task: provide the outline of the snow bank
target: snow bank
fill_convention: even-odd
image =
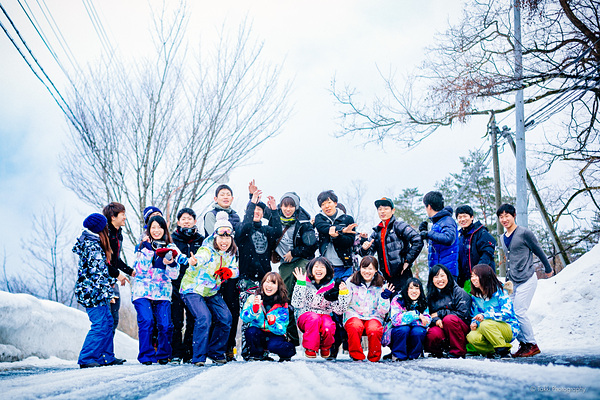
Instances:
[[[533,326],[536,339],[543,351],[548,350],[584,351],[588,353],[600,354],[600,320],[597,316],[600,305],[600,243],[590,251],[556,275],[550,279],[540,280],[528,314]]]
[[[0,361],[16,361],[32,356],[42,358],[56,357],[68,360],[76,360],[86,335],[90,327],[90,323],[86,313],[53,301],[41,300],[26,294],[13,294],[0,291]],[[137,356],[138,342],[118,330],[115,339],[115,352],[117,357],[135,360]]]

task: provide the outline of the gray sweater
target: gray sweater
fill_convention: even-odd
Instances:
[[[533,255],[535,254],[544,265],[546,274],[552,272],[552,268],[547,258],[534,235],[529,229],[519,226],[512,233],[512,240],[510,243],[510,248],[507,248],[504,241],[505,233],[501,238],[500,242],[506,255],[507,265],[507,274],[506,279],[518,284],[527,281],[535,273],[535,269],[533,265]]]

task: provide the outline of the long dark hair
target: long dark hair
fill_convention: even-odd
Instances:
[[[274,303],[283,305],[287,304],[289,300],[287,288],[280,274],[276,272],[268,272],[263,278],[260,283],[259,287],[256,292],[257,295],[265,296],[263,289],[263,285],[267,280],[271,282],[275,282],[277,285],[277,292],[273,295]]]
[[[364,278],[360,272],[360,269],[365,268],[372,264],[376,271],[376,272],[372,280],[371,285],[378,287],[382,287],[384,283],[383,276],[379,272],[378,266],[378,262],[376,258],[372,256],[366,256],[361,260],[359,269],[354,273],[350,279],[350,282],[355,285],[359,286],[365,282]]]
[[[233,236],[229,236],[231,237],[231,243],[228,249],[226,250],[229,255],[233,256],[237,253],[238,249],[237,247]],[[213,242],[212,244],[213,248],[219,251],[221,251],[220,250],[217,244],[217,236],[220,236],[215,234],[213,238]]]
[[[474,296],[491,298],[492,295],[499,290],[503,289],[503,285],[498,279],[493,269],[489,265],[485,264],[479,264],[474,266],[471,273],[477,275],[481,289],[471,285],[471,294]]]
[[[101,248],[104,250],[109,265],[112,259],[112,249],[110,245],[109,234],[108,223],[103,230],[99,233],[100,243]]]
[[[150,241],[154,241],[150,233],[150,228],[153,222],[157,222],[164,231],[163,237],[158,240],[163,240],[167,244],[173,243],[170,235],[166,221],[161,215],[155,215],[149,219],[146,229],[146,234]]]
[[[422,283],[419,279],[412,277],[407,280],[406,284],[402,288],[400,294],[402,300],[406,309],[412,310],[416,310],[420,313],[422,313],[427,309],[428,305],[427,300]],[[416,301],[413,301],[408,295],[408,289],[411,284],[418,287],[420,291],[420,294]]]
[[[327,271],[325,276],[320,283],[327,283],[333,279],[334,273],[334,269],[332,264],[327,258],[320,256],[321,257],[316,257],[311,260],[308,264],[306,268],[308,278],[313,282],[315,282],[314,274],[313,276],[312,271],[313,267],[316,263],[320,263],[325,266]]]
[[[427,289],[428,294],[427,296],[429,304],[433,300],[435,300],[444,297],[451,294],[453,290],[454,284],[454,279],[447,267],[441,264],[437,264],[430,268],[428,280]],[[433,282],[433,278],[438,274],[440,270],[446,274],[448,282],[446,286],[441,290],[436,287]]]

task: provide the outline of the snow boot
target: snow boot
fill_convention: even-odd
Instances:
[[[518,357],[531,357],[535,355],[540,354],[541,352],[537,344],[535,344],[529,343],[527,349],[521,353]]]

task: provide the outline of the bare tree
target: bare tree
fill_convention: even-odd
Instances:
[[[364,195],[367,189],[364,183],[360,180],[352,180],[350,186],[343,194],[341,202],[345,205],[349,215],[353,217],[359,228],[364,230],[369,228],[363,225],[368,221],[363,212],[363,207]]]
[[[546,132],[547,145],[535,152],[541,156],[547,171],[557,160],[568,161],[578,171],[576,186],[570,192],[556,218],[574,207],[576,198],[599,211],[600,201],[597,197],[600,186],[600,133],[598,129],[598,108],[600,104],[600,23],[598,2],[594,0],[561,0],[554,2],[543,0],[526,0],[519,2],[527,11],[523,31],[523,81],[515,80],[514,65],[514,37],[512,31],[511,7],[515,1],[469,0],[464,8],[464,17],[436,38],[436,44],[426,51],[427,57],[418,72],[408,77],[404,86],[399,85],[394,76],[382,76],[386,85],[386,95],[377,97],[369,103],[361,99],[357,90],[351,87],[338,88],[334,80],[332,91],[341,107],[341,135],[357,134],[369,141],[379,142],[385,139],[395,140],[407,146],[414,146],[441,127],[468,121],[473,116],[494,113],[501,114],[514,110],[514,93],[519,89],[524,89],[526,103],[532,110],[526,122],[528,129],[545,122],[552,116],[564,126]]]
[[[23,243],[24,254],[23,263],[28,266],[34,272],[28,275],[28,292],[42,298],[53,300],[71,306],[74,302],[74,294],[73,290],[76,279],[77,269],[74,259],[70,251],[73,235],[67,231],[68,223],[63,213],[58,212],[55,205],[49,205],[42,213],[33,217],[33,230],[31,234]]]
[[[263,142],[278,133],[289,114],[287,103],[289,84],[281,84],[280,67],[262,60],[263,43],[252,39],[250,23],[242,22],[236,35],[230,35],[226,27],[222,27],[214,51],[200,51],[192,58],[185,39],[187,20],[185,7],[181,7],[170,17],[163,12],[155,17],[154,31],[156,47],[155,57],[136,61],[132,65],[116,58],[89,70],[70,98],[76,110],[72,128],[72,144],[62,157],[63,182],[83,200],[99,209],[109,201],[121,201],[136,218],[129,218],[126,230],[131,241],[135,242],[134,226],[142,223],[142,209],[150,204],[160,207],[172,222],[179,207],[191,207],[216,183],[224,180],[232,170],[250,158]]]

